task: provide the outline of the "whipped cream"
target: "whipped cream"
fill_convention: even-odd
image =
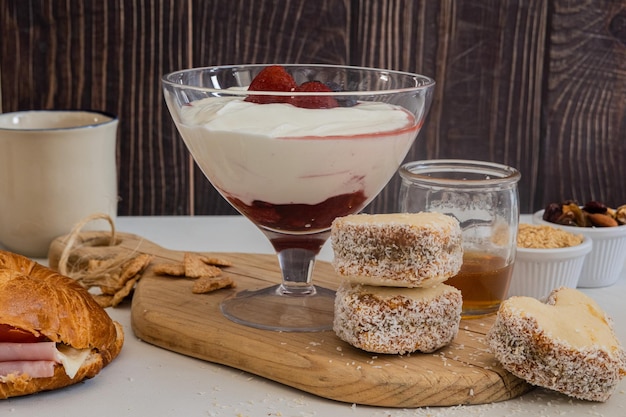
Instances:
[[[275,138],[288,137],[319,136],[317,137],[359,135],[405,128],[409,122],[409,115],[402,108],[379,102],[364,102],[352,107],[338,107],[330,109],[305,109],[282,103],[266,104],[261,105],[244,101],[240,98],[228,97],[203,99],[181,109],[181,122],[187,125],[203,125],[207,130],[235,132],[264,135]]]
[[[285,103],[259,104],[246,102],[239,98],[218,97],[196,101],[176,111],[174,118],[182,137],[197,163],[210,181],[227,198],[235,198],[250,206],[254,200],[274,204],[318,204],[334,196],[362,191],[369,201],[375,197],[394,174],[410,148],[419,128],[413,116],[402,108],[384,103],[364,102],[352,107],[338,107],[330,109],[303,109]],[[170,108],[175,109],[177,104],[170,103]],[[174,99],[166,94],[166,100]]]

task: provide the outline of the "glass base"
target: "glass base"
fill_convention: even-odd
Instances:
[[[306,291],[292,292],[286,291],[282,285],[276,285],[259,290],[246,290],[239,292],[223,301],[220,306],[223,315],[227,318],[236,323],[260,329],[290,332],[314,332],[332,330],[334,311],[335,292],[325,288],[315,286],[309,287]]]
[[[466,319],[473,319],[482,318],[488,316],[493,315],[497,313],[499,309],[500,303],[496,304],[498,305],[483,308],[481,309],[462,309],[461,318],[465,320]]]

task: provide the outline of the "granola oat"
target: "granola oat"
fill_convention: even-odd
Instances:
[[[521,248],[547,249],[552,248],[562,248],[575,246],[581,244],[583,240],[583,235],[576,235],[554,227],[545,225],[540,225],[520,224],[518,229],[517,246]]]

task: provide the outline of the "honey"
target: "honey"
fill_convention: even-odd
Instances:
[[[470,251],[464,253],[462,266],[460,272],[445,283],[455,287],[461,291],[463,299],[462,317],[467,318],[493,313],[497,311],[502,301],[506,298],[513,268],[512,262],[508,264],[504,258],[490,254]]]

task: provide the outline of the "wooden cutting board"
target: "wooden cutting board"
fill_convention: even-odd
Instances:
[[[485,335],[494,320],[493,316],[480,319],[462,320],[458,335],[450,345],[431,354],[375,355],[355,348],[338,339],[332,331],[305,333],[278,332],[256,329],[234,323],[222,316],[219,309],[220,301],[235,291],[264,287],[281,281],[276,257],[272,255],[229,253],[206,254],[231,260],[234,265],[226,270],[237,282],[237,289],[224,289],[208,294],[192,294],[193,279],[160,277],[153,272],[153,265],[162,262],[183,261],[183,253],[165,249],[136,235],[120,234],[116,246],[100,246],[102,232],[82,232],[78,240],[84,245],[80,252],[81,257],[100,257],[109,251],[124,251],[154,254],[153,262],[144,272],[135,289],[132,302],[131,317],[132,329],[138,338],[162,348],[204,360],[225,365],[255,374],[318,396],[348,403],[392,407],[448,406],[462,404],[481,404],[512,399],[530,390],[531,386],[504,370],[487,350]],[[317,261],[313,282],[335,290],[338,280],[329,262]],[[63,237],[53,243],[50,252],[50,266],[55,266],[65,246]]]

